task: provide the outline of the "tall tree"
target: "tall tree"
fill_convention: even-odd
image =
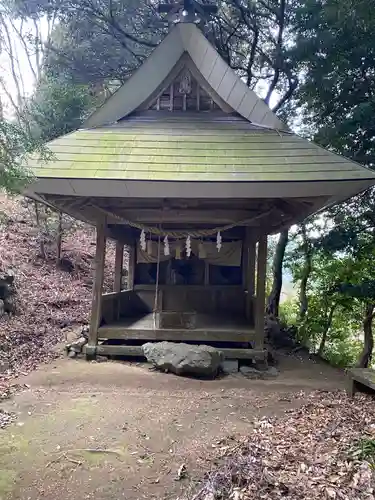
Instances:
[[[281,293],[283,281],[283,266],[284,258],[289,236],[289,230],[287,229],[281,232],[275,249],[272,264],[272,288],[267,300],[267,304],[266,313],[271,316],[278,318],[279,316],[279,309]]]
[[[272,0],[257,2],[249,0],[220,0],[218,14],[211,24],[213,40],[218,50],[231,67],[237,71],[249,87],[257,91],[271,107],[275,111],[280,111],[292,97],[298,85],[298,73],[289,53],[293,41],[295,0]]]
[[[375,134],[375,123],[374,118],[375,109],[375,0],[302,0],[296,14],[297,37],[293,55],[304,76],[298,95],[298,103],[304,109],[316,140],[321,144],[364,164],[373,167],[375,160],[375,150],[373,138]]]
[[[151,51],[160,41],[163,33],[166,29],[159,21],[156,10],[156,2],[145,0],[40,0],[28,2],[14,0],[13,12],[21,18],[31,18],[47,16],[56,18],[58,22],[47,45],[48,53],[44,63],[55,76],[63,73],[73,81],[79,83],[102,84],[109,79],[123,81],[141,64]]]
[[[104,85],[111,81],[123,82],[144,60],[165,35],[168,29],[167,25],[157,13],[156,7],[159,2],[155,0],[61,0],[35,0],[28,2],[13,0],[15,4],[14,10],[21,16],[55,16],[60,22],[49,41],[46,63],[50,71],[57,75],[64,74],[74,82]],[[249,0],[218,0],[219,10],[217,16],[205,23],[205,32],[231,67],[241,75],[250,87],[256,89],[275,110],[281,109],[296,90],[298,80],[289,53],[292,37],[295,0],[269,0],[265,2],[253,2]]]
[[[44,142],[48,141],[77,129],[85,118],[101,100],[91,93],[91,89],[86,85],[80,84],[73,84],[61,78],[56,78],[46,73],[39,82],[32,97],[26,101],[25,116],[28,121],[29,128],[33,136]]]
[[[373,77],[375,73],[375,0],[301,0],[296,11],[296,43],[292,54],[303,73],[303,82],[295,97],[310,126],[310,134],[322,145],[372,168],[375,167],[375,123],[373,118],[375,109],[375,81]],[[323,245],[329,249],[333,258],[343,254],[353,259],[353,274],[349,280],[349,284],[355,282],[360,289],[373,279],[373,266],[366,265],[375,248],[374,219],[373,215],[375,208],[373,192],[370,191],[338,207],[331,209],[327,215],[331,220],[332,229],[322,240]],[[372,331],[372,295],[368,291],[362,293],[363,317],[363,328],[365,343],[364,353],[359,362],[363,365],[367,365],[371,357]]]
[[[364,341],[363,351],[358,362],[360,366],[368,366],[371,361],[374,343],[372,325],[374,317],[375,299],[375,277],[374,273],[375,259],[375,223],[373,193],[369,191],[352,199],[341,208],[337,207],[330,211],[334,227],[319,242],[319,246],[329,255],[333,258],[345,254],[349,258],[346,268],[346,273],[343,277],[340,286],[342,293],[362,303],[362,321]]]
[[[0,94],[0,188],[12,193],[20,191],[28,181],[29,177],[28,173],[24,167],[25,160],[28,154],[35,152],[39,152],[43,157],[46,157],[46,152],[36,140],[28,133],[28,129],[23,127],[16,121],[10,121],[4,116],[3,103],[4,96]],[[8,40],[8,34],[0,18],[0,58],[6,45],[3,44],[4,40]]]
[[[23,111],[26,97],[32,93],[33,89],[42,76],[43,60],[46,56],[46,50],[54,25],[54,19],[49,16],[38,17],[34,15],[30,17],[19,15],[13,0],[3,0],[0,4],[0,16],[1,50],[2,55],[0,66],[1,71],[0,86],[2,93],[6,98],[8,114],[16,118],[20,124],[23,120]]]

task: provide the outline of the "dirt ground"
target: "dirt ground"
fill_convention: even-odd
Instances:
[[[142,499],[178,499],[186,488],[192,488],[214,464],[212,460],[213,448],[223,446],[223,441],[232,435],[249,433],[255,419],[265,415],[274,415],[305,403],[303,394],[316,389],[329,390],[343,389],[345,379],[344,374],[326,365],[285,357],[280,364],[280,376],[272,380],[250,380],[238,375],[211,381],[188,379],[152,371],[144,364],[114,362],[96,363],[64,359],[43,367],[16,382],[29,387],[1,406],[18,414],[17,422],[0,432],[0,500],[20,500],[55,499],[74,500],[89,499],[104,500],[124,498],[131,500]],[[186,464],[188,478],[176,481],[177,471],[182,464]]]

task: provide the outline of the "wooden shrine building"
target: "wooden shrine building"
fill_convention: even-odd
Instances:
[[[176,25],[128,81],[88,118],[82,128],[48,143],[54,158],[45,164],[32,159],[31,166],[36,178],[25,194],[97,227],[96,268],[87,354],[140,355],[142,342],[164,340],[220,345],[228,358],[255,358],[264,356],[264,324],[267,236],[300,221],[320,209],[356,194],[375,184],[375,174],[370,170],[320,147],[294,134],[236,74],[224,61],[193,22],[181,22]],[[114,293],[102,294],[106,238],[116,239]],[[122,281],[124,244],[128,251],[129,259],[126,289]]]

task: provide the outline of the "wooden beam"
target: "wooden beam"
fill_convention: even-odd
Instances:
[[[113,291],[118,293],[121,291],[123,264],[124,245],[121,241],[116,241],[115,257],[114,280],[114,286]]]
[[[154,330],[150,328],[142,329],[137,329],[124,325],[120,322],[108,325],[104,325],[99,328],[98,337],[100,339],[142,340],[147,341],[175,341],[179,342],[184,341],[194,342],[198,343],[213,342],[250,343],[255,341],[255,334],[254,330],[240,330],[230,329],[226,330],[204,329],[200,328],[194,329],[160,329]]]
[[[257,347],[263,347],[264,339],[264,330],[265,324],[264,320],[265,310],[265,299],[266,277],[267,255],[267,235],[261,235],[258,242],[257,267],[257,281],[256,292],[255,315],[256,346]]]
[[[203,223],[226,224],[235,223],[258,216],[260,213],[256,210],[252,210],[210,209],[196,209],[192,208],[183,209],[175,208],[168,210],[155,208],[155,209],[140,208],[134,209],[123,209],[119,208],[112,210],[119,216],[133,222],[149,224],[159,224],[161,220],[165,223]],[[117,220],[108,216],[108,222],[115,224],[123,224],[122,220]]]
[[[242,349],[224,348],[219,350],[223,352],[225,359],[244,359],[263,360],[267,360],[267,351],[264,349]]]
[[[104,276],[105,252],[106,243],[105,230],[106,226],[104,220],[98,224],[96,230],[96,245],[95,268],[95,275],[93,287],[92,301],[91,316],[89,334],[88,345],[92,347],[97,345],[98,331],[101,319],[102,295],[102,291]]]
[[[125,245],[133,245],[134,243],[133,229],[128,227],[129,226],[121,226],[117,225],[117,226],[107,227],[106,230],[106,235],[107,237],[120,242]]]

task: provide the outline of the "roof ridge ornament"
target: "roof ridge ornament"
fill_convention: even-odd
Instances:
[[[209,17],[209,16],[217,13],[218,9],[216,5],[207,4],[203,5],[196,0],[178,0],[177,3],[161,3],[158,7],[158,12],[168,14],[168,19],[171,24],[184,23],[199,23],[204,19]]]

